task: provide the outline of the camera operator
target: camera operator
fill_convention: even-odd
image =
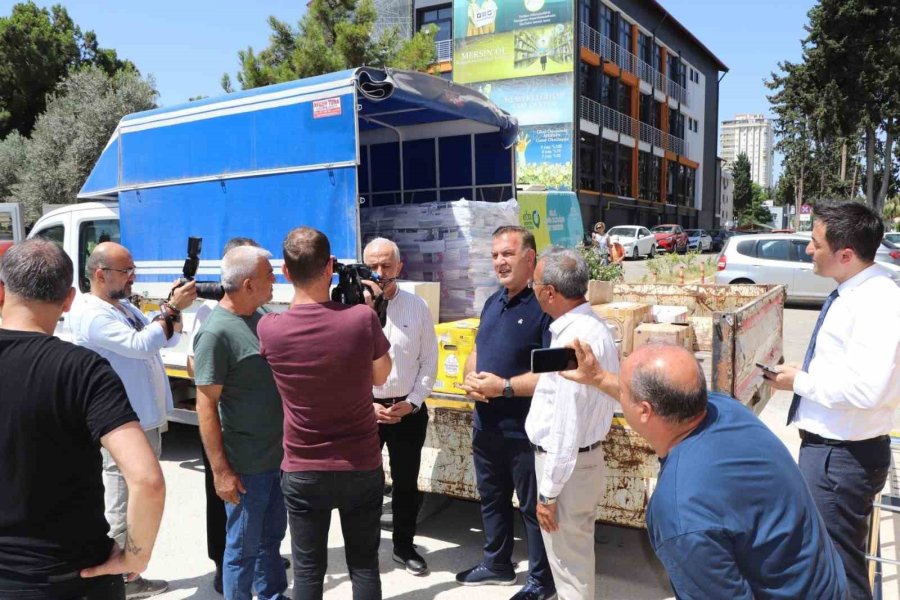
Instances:
[[[69,315],[75,344],[95,351],[108,360],[123,382],[130,404],[139,417],[141,425],[158,459],[161,452],[161,427],[165,425],[167,412],[173,405],[171,390],[159,350],[177,345],[182,327],[179,313],[196,299],[196,289],[193,281],[173,289],[171,302],[161,304],[161,315],[152,322],[137,308],[129,302],[135,277],[134,261],[129,251],[120,244],[105,242],[96,246],[86,264],[91,280],[91,292],[76,299]],[[128,489],[122,473],[110,453],[102,448],[106,514],[110,527],[109,535],[123,548],[126,540],[126,516],[128,508]],[[126,583],[126,597],[147,597],[164,592],[168,586],[166,582],[147,580],[139,577]]]
[[[347,563],[355,600],[378,600],[382,597],[378,559],[381,508],[384,479],[377,424],[373,417],[372,386],[384,384],[391,370],[390,346],[368,296],[366,305],[345,305],[330,300],[329,290],[335,268],[329,241],[321,231],[304,226],[290,231],[283,242],[283,274],[294,286],[292,306],[284,313],[264,315],[257,326],[261,355],[269,361],[284,407],[284,450],[282,486],[288,511],[294,571],[293,598],[299,600],[322,598],[327,561],[328,534],[332,509],[337,509],[340,515]],[[371,295],[380,296],[381,289],[371,284]]]
[[[437,344],[432,316],[424,300],[399,288],[395,280],[403,269],[399,249],[395,243],[385,238],[376,238],[367,245],[363,253],[366,266],[379,275],[384,297],[388,301],[384,331],[391,344],[390,354],[393,366],[386,383],[373,389],[375,418],[378,423],[381,444],[388,446],[393,492],[393,559],[413,575],[425,575],[428,570],[426,563],[413,544],[420,501],[417,480],[428,421],[428,413],[424,403],[433,386],[437,368]]]

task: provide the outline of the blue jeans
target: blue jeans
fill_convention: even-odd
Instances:
[[[339,512],[344,540],[346,560],[351,581],[353,600],[381,600],[382,596],[379,568],[380,519],[383,500],[384,472],[381,467],[371,471],[321,471],[285,472],[282,478],[282,487],[289,513],[294,575],[293,600],[322,600],[325,573],[327,568],[328,534],[332,510],[336,508]]]
[[[280,551],[280,545],[286,532],[287,514],[279,483],[280,471],[270,471],[251,475],[243,474],[239,475],[246,492],[241,495],[239,504],[226,503],[226,545],[223,568],[223,589],[226,600],[252,600],[251,586],[255,587],[260,600],[282,598],[287,586],[287,579]]]

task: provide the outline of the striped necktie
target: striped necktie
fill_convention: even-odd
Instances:
[[[812,334],[804,360],[802,368],[803,372],[808,372],[809,367],[815,351],[817,336],[827,313],[834,300],[838,297],[838,291],[836,288],[828,297],[821,310]],[[794,393],[788,414],[787,422],[788,426],[792,423],[796,416],[800,401],[800,395]]]

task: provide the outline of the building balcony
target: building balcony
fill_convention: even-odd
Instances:
[[[452,40],[435,41],[435,48],[436,56],[435,61],[439,63],[452,61]]]
[[[688,106],[689,98],[686,89],[675,81],[667,78],[659,71],[598,31],[582,22],[581,27],[581,45],[601,57],[602,60],[608,61],[635,75],[655,89]]]
[[[653,146],[686,157],[688,150],[688,144],[683,140],[660,130],[589,98],[581,96],[581,118],[604,128],[627,135]]]

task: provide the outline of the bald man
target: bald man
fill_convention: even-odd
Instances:
[[[413,544],[420,501],[417,483],[422,451],[426,436],[428,416],[425,400],[432,390],[437,369],[438,350],[432,315],[422,298],[400,289],[396,282],[403,268],[399,249],[395,243],[385,238],[375,238],[364,249],[364,263],[379,275],[384,297],[388,302],[384,332],[391,345],[389,352],[392,363],[391,371],[384,384],[373,387],[373,410],[378,424],[381,447],[388,447],[393,490],[392,497],[393,531],[393,559],[411,574],[420,576],[428,573],[427,563]]]
[[[603,371],[587,344],[575,341],[579,369],[561,373],[566,378],[593,385],[620,400],[623,413],[630,426],[650,443],[661,462],[657,485],[647,509],[647,526],[651,544],[667,571],[676,596],[683,599],[731,598],[736,599],[841,599],[849,597],[844,569],[797,465],[781,441],[746,408],[732,398],[715,392],[707,394],[704,373],[692,353],[680,346],[650,345],[639,348],[623,363],[619,376]]]
[[[107,359],[123,383],[130,403],[157,457],[161,454],[161,428],[166,422],[167,410],[172,408],[172,395],[159,349],[177,345],[181,328],[180,311],[197,299],[194,281],[173,289],[171,300],[162,303],[160,316],[151,321],[136,307],[129,302],[135,277],[135,265],[130,252],[120,244],[105,242],[96,246],[87,262],[87,272],[90,278],[90,292],[76,298],[69,313],[74,344],[91,349]],[[105,514],[110,526],[109,535],[123,548],[126,540],[126,516],[128,508],[128,491],[123,475],[110,453],[105,448],[101,450],[103,460],[103,480],[105,491]],[[168,587],[166,582],[137,578],[126,583],[126,597],[130,599],[146,598],[164,592]]]

